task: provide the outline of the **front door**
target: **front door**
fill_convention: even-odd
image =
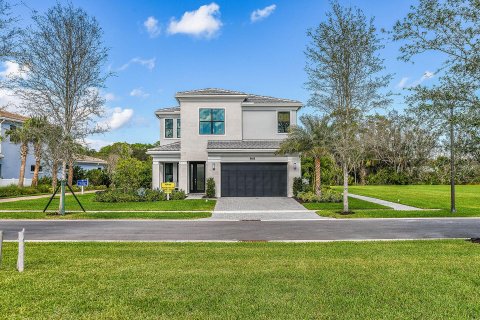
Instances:
[[[205,192],[205,162],[190,162],[189,164],[190,186],[190,193],[201,193]]]

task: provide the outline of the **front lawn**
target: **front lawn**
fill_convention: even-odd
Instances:
[[[475,319],[480,313],[480,296],[478,274],[480,267],[480,245],[458,240],[440,241],[354,242],[320,243],[43,243],[26,243],[26,271],[21,274],[15,271],[16,243],[5,243],[4,262],[0,271],[0,318],[9,319],[254,319]]]
[[[145,202],[135,202],[113,203],[97,202],[93,201],[95,194],[86,194],[82,195],[77,195],[86,211],[110,211],[124,210],[141,211],[141,210],[148,211],[211,211],[215,206],[216,200],[211,200],[198,199],[192,200],[175,200],[167,201]],[[11,202],[0,203],[0,210],[43,210],[45,206],[48,202],[48,198],[39,198],[41,199],[27,200],[22,200]],[[82,210],[79,206],[72,195],[66,196],[66,210]],[[49,210],[58,210],[58,196],[49,207]]]
[[[406,186],[397,185],[381,186],[350,186],[349,191],[354,194],[362,195],[416,207],[423,209],[431,209],[433,210],[411,211],[397,211],[390,209],[372,210],[375,208],[361,208],[355,205],[357,199],[349,198],[351,205],[351,209],[356,213],[349,215],[340,215],[341,205],[339,210],[333,210],[329,208],[318,208],[318,215],[340,218],[395,218],[434,217],[471,217],[480,216],[480,185],[461,185],[456,187],[456,196],[457,213],[453,214],[450,213],[450,186],[442,185],[404,185]],[[335,187],[340,191],[342,187]]]
[[[85,212],[87,213],[82,212],[68,213],[63,216],[51,213],[35,212],[0,212],[0,219],[50,219],[54,220],[57,219],[195,219],[212,217],[210,212],[170,212],[165,212]]]
[[[388,208],[381,205],[370,202],[357,199],[353,198],[349,198],[349,205],[352,210],[365,209],[383,209]],[[343,202],[339,203],[303,203],[304,207],[310,210],[330,210],[337,211],[342,210],[343,206]]]

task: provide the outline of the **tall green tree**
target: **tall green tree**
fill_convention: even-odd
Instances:
[[[44,117],[51,123],[56,125],[61,129],[59,145],[59,159],[62,165],[62,181],[66,179],[66,165],[71,157],[74,143],[85,139],[88,135],[106,130],[97,125],[97,119],[103,114],[105,102],[98,90],[104,86],[111,73],[105,71],[104,67],[107,61],[109,49],[103,45],[103,31],[97,20],[82,9],[69,4],[64,5],[59,2],[44,13],[34,13],[32,18],[33,22],[21,38],[20,53],[16,59],[23,71],[27,72],[28,76],[24,77],[18,76],[13,81],[15,92],[23,102],[22,106],[32,115]],[[64,196],[65,184],[62,183],[62,196],[60,202],[59,212],[64,215]]]
[[[308,30],[307,34],[311,41],[306,50],[308,80],[306,84],[311,93],[308,104],[319,109],[332,120],[333,128],[335,134],[333,150],[343,169],[343,212],[349,212],[348,199],[348,182],[349,172],[358,159],[351,155],[358,154],[358,141],[359,125],[367,112],[375,108],[382,107],[389,104],[391,99],[381,90],[387,86],[391,78],[390,74],[383,74],[384,68],[383,59],[378,55],[383,46],[375,27],[373,18],[368,19],[360,9],[340,6],[337,2],[333,2],[331,10],[326,16],[326,20],[320,23],[317,28]]]
[[[473,127],[478,126],[478,111],[480,106],[478,102],[478,91],[480,87],[480,2],[476,0],[420,0],[417,6],[412,6],[410,11],[403,20],[397,21],[393,29],[393,39],[402,43],[400,50],[400,58],[406,61],[410,61],[420,54],[436,52],[444,58],[437,71],[440,80],[438,85],[431,88],[420,86],[412,89],[413,95],[407,99],[416,111],[438,120],[437,124],[441,127],[444,134],[449,137],[450,162],[451,212],[455,213],[455,154],[458,148],[455,147],[455,136],[456,130],[460,130],[459,134],[463,135],[465,130],[476,131]]]
[[[315,192],[317,195],[321,195],[321,158],[329,155],[332,132],[331,126],[329,124],[328,118],[309,115],[305,115],[299,118],[303,126],[295,126],[291,128],[287,138],[282,141],[279,151],[280,154],[301,153],[302,156],[312,157],[314,159],[315,175],[314,180]]]
[[[457,140],[458,131],[463,132],[467,131],[473,126],[478,126],[480,119],[480,101],[476,95],[477,88],[474,83],[466,83],[462,81],[452,81],[453,77],[450,75],[441,79],[440,84],[429,87],[419,86],[413,89],[413,94],[406,99],[410,105],[410,112],[427,121],[432,124],[432,129],[436,129],[444,136],[448,137],[446,145],[450,158],[451,211],[451,213],[456,213],[455,188],[456,172],[455,159],[457,154],[462,153],[468,150],[459,150],[455,143]]]

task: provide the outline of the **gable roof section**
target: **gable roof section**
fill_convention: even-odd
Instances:
[[[170,151],[180,151],[181,143],[179,140],[178,142],[176,142],[161,146],[149,149],[148,150],[147,154],[151,152],[155,152]]]
[[[161,108],[156,110],[155,113],[173,113],[178,112],[180,111],[180,107],[178,106],[174,107]]]
[[[81,156],[74,162],[79,163],[88,163],[103,164],[107,164],[107,162],[106,161],[102,159],[89,156],[85,155]]]
[[[208,142],[207,149],[212,150],[238,149],[254,150],[255,149],[268,149],[275,150],[279,149],[282,140],[209,140]]]
[[[176,98],[183,97],[208,96],[235,96],[244,97],[243,103],[250,104],[292,104],[300,106],[303,104],[300,101],[296,100],[280,98],[273,97],[246,93],[244,92],[229,90],[217,88],[206,88],[204,89],[177,92],[175,96]]]
[[[12,120],[20,122],[23,122],[29,119],[28,117],[15,113],[10,112],[6,111],[0,110],[0,119]]]

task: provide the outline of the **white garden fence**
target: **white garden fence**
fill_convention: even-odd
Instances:
[[[13,179],[0,179],[0,187],[3,187],[11,185],[18,185],[19,179],[11,178]],[[31,186],[32,180],[33,179],[30,179],[24,178],[24,186]]]

